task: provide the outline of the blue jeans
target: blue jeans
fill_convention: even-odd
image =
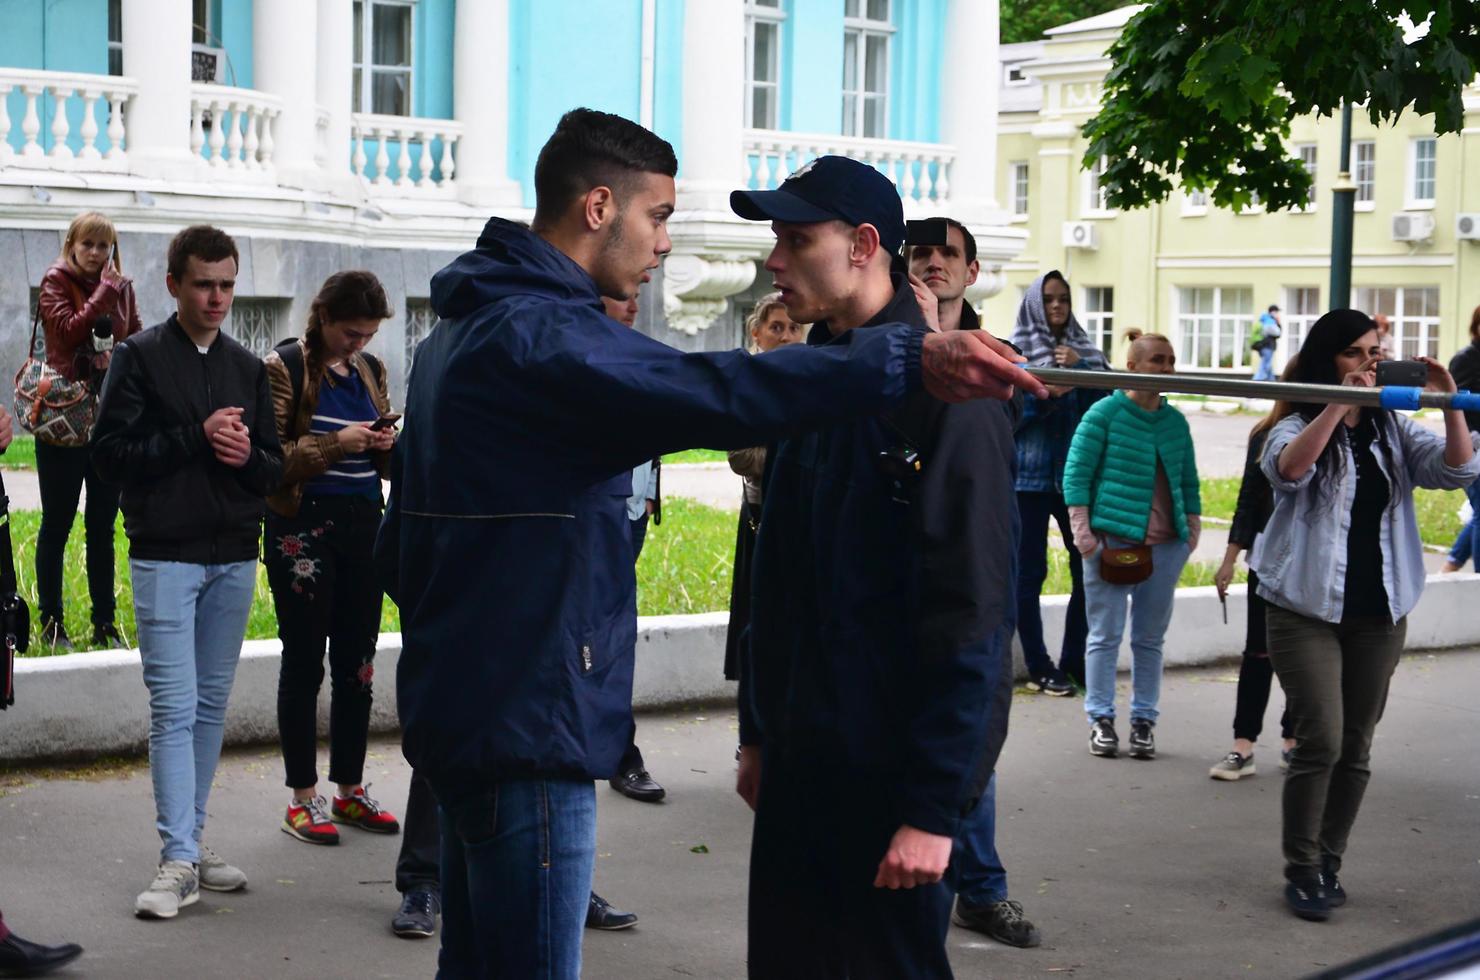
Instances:
[[[1099,574],[1100,549],[1090,555],[1084,563],[1089,635],[1086,654],[1086,682],[1085,711],[1091,723],[1098,717],[1115,718],[1115,679],[1119,651],[1126,624],[1128,598],[1131,608],[1132,688],[1131,720],[1157,721],[1164,638],[1171,617],[1176,584],[1191,551],[1185,541],[1175,540],[1153,545],[1153,574],[1145,581],[1129,587],[1104,583]],[[1110,547],[1125,547],[1132,543],[1109,537]]]
[[[1468,523],[1462,528],[1449,552],[1448,559],[1457,566],[1462,567],[1470,561],[1471,557],[1480,553],[1476,551],[1477,537],[1480,533],[1480,486],[1472,484],[1464,490],[1475,514]],[[1477,570],[1480,570],[1480,559],[1477,559]]]
[[[130,560],[143,678],[150,695],[150,764],[156,807],[157,828],[163,842],[161,860],[198,861],[207,801],[221,751],[226,711],[250,609],[256,577],[256,561],[216,565]]]
[[[1258,381],[1275,381],[1275,376],[1272,370],[1272,361],[1275,348],[1272,344],[1263,348],[1259,352],[1259,364],[1251,380]]]
[[[967,905],[979,907],[1006,900],[1008,896],[1007,876],[995,846],[995,800],[996,778],[995,772],[989,780],[977,807],[965,821],[954,844],[950,867],[950,881],[959,898]]]
[[[447,980],[488,977],[551,980],[577,980],[581,971],[581,938],[590,895],[595,854],[595,791],[591,780],[528,779],[475,783],[430,779],[441,808],[443,928],[437,977]]]

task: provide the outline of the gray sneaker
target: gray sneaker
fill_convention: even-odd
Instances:
[[[203,843],[199,845],[200,859],[198,870],[200,888],[221,892],[229,892],[244,889],[248,882],[247,876],[239,869],[228,864],[208,846]]]
[[[1033,924],[1025,918],[1021,904],[1012,900],[1002,900],[982,906],[970,905],[957,898],[952,919],[959,925],[981,933],[1001,943],[1021,948],[1038,947],[1041,942],[1040,934]]]
[[[1232,751],[1210,769],[1209,774],[1211,778],[1219,780],[1232,781],[1257,774],[1253,755],[1244,756],[1236,751]]]
[[[176,916],[181,908],[196,903],[199,897],[199,877],[194,865],[187,862],[172,860],[161,864],[149,888],[137,897],[135,909],[136,915],[145,918],[168,919]]]

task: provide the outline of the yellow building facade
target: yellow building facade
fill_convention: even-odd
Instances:
[[[1080,165],[1087,145],[1079,129],[1098,109],[1109,61],[1105,53],[1138,7],[1132,6],[1050,30],[1042,41],[1003,46],[998,135],[999,202],[1029,234],[1025,253],[1003,268],[1007,286],[984,304],[987,322],[997,333],[1009,333],[1023,290],[1041,273],[1057,268],[1070,281],[1077,318],[1122,365],[1125,331],[1131,327],[1172,337],[1183,370],[1247,374],[1258,357],[1248,349],[1249,330],[1270,304],[1281,306],[1285,329],[1275,361],[1277,367],[1297,348],[1307,328],[1327,308],[1333,186],[1340,166],[1340,118],[1303,117],[1294,122],[1287,144],[1314,175],[1312,202],[1300,211],[1267,213],[1260,207],[1234,214],[1178,189],[1163,203],[1132,211],[1108,210],[1093,173]],[[1464,131],[1435,138],[1431,118],[1406,112],[1395,125],[1373,126],[1358,109],[1353,120],[1352,173],[1358,185],[1353,248],[1352,307],[1390,317],[1401,357],[1425,353],[1446,359],[1467,342],[1472,312],[1480,303],[1480,86],[1466,91]]]

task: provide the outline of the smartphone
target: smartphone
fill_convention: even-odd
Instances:
[[[393,413],[383,416],[371,423],[370,428],[373,431],[383,431],[394,427],[397,422],[403,417],[399,414]]]
[[[1412,387],[1423,388],[1428,382],[1428,367],[1424,362],[1408,360],[1383,360],[1376,364],[1376,384],[1380,387]]]

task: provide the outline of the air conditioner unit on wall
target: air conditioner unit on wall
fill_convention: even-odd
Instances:
[[[1460,240],[1480,241],[1480,213],[1461,213],[1456,215],[1456,237]]]
[[[1098,246],[1098,237],[1096,223],[1087,221],[1070,221],[1063,224],[1062,243],[1065,248],[1073,248],[1089,250],[1096,250]]]
[[[1397,212],[1392,215],[1391,236],[1394,241],[1415,242],[1427,241],[1432,238],[1435,227],[1435,221],[1432,213],[1424,211],[1414,211],[1410,212]]]

